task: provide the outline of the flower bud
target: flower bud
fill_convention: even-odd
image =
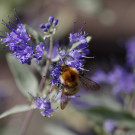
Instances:
[[[53,25],[56,26],[58,23],[58,19],[56,19],[53,21]]]
[[[48,19],[49,22],[52,23],[54,19],[53,15],[52,17],[51,15]]]
[[[46,22],[45,27],[49,29],[50,28],[50,24],[48,22],[47,24]]]
[[[44,27],[43,32],[47,32],[48,31],[46,27],[45,29]]]
[[[116,127],[116,126],[113,120],[106,120],[104,123],[104,129],[105,129],[107,133],[113,133],[115,131]]]
[[[41,29],[45,28],[45,26],[46,25],[42,24],[40,26]]]

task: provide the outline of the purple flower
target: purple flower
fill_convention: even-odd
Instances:
[[[113,85],[113,89],[114,93],[117,93],[123,91],[129,93],[133,92],[135,87],[134,85],[135,79],[135,78],[134,74],[127,72],[126,70],[119,66],[117,66],[112,70],[114,71],[111,71],[108,75],[108,83]]]
[[[115,122],[112,120],[106,120],[104,123],[104,128],[106,132],[111,134],[115,131],[116,127]]]
[[[42,110],[41,113],[44,117],[51,117],[51,113],[55,111],[53,110],[57,110],[56,109],[52,109],[51,102],[49,100],[45,100],[47,99],[43,97],[39,97],[35,100],[36,106],[36,108]]]
[[[46,27],[45,26],[44,24],[40,24],[40,28],[42,29]]]
[[[48,23],[44,24],[41,24],[40,27],[43,31],[45,34],[54,34],[56,30],[56,27],[58,23],[58,19],[55,19],[55,21],[53,16],[50,16],[48,19]]]
[[[36,46],[36,51],[34,55],[34,57],[38,60],[42,59],[43,54],[45,50],[44,43],[42,42],[40,42],[40,44]]]
[[[135,38],[134,37],[130,39],[126,42],[126,45],[125,43],[127,53],[126,57],[127,61],[128,64],[133,66],[134,64],[135,66]]]
[[[22,63],[27,63],[29,64],[33,56],[34,50],[33,51],[33,46],[31,38],[30,38],[28,33],[26,29],[21,22],[17,15],[15,13],[15,16],[17,23],[11,19],[9,18],[10,20],[8,24],[6,24],[3,20],[3,24],[11,31],[9,33],[5,32],[2,32],[6,34],[2,37],[2,39],[1,40],[3,44],[6,44],[7,48],[8,46],[10,50],[13,51],[13,55],[18,58],[21,63],[24,64]]]
[[[58,23],[58,19],[56,19],[53,21],[53,25],[56,26]]]
[[[87,43],[86,38],[85,36],[87,35],[83,35],[80,33],[81,29],[78,33],[70,34],[70,44],[80,41],[80,45],[72,50],[66,52],[66,50],[69,50],[63,47],[63,49],[59,48],[57,52],[60,57],[60,62],[59,60],[56,64],[56,66],[54,66],[51,72],[51,73],[52,79],[53,77],[51,84],[53,85],[57,85],[58,87],[61,83],[59,78],[61,70],[61,64],[65,64],[71,67],[76,68],[77,71],[82,73],[84,69],[84,58],[92,58],[90,57],[86,57],[86,56],[89,52],[89,50],[87,48]],[[82,47],[78,47],[83,44],[84,44],[86,45]],[[71,45],[69,46],[72,47]],[[84,41],[85,39],[85,43]],[[70,50],[70,48],[68,49]]]
[[[53,78],[51,83],[53,84],[51,85],[55,85],[59,86],[59,84],[61,84],[59,77],[60,76],[61,68],[61,64],[65,64],[71,67],[72,67],[76,68],[79,73],[81,70],[86,70],[84,69],[83,68],[83,60],[81,60],[82,57],[80,53],[76,51],[76,50],[72,52],[72,51],[67,54],[65,53],[66,52],[61,50],[59,53],[60,57],[61,57],[61,61],[58,63],[57,64],[54,68],[53,66],[53,71],[52,69],[51,74],[52,78]]]
[[[92,80],[96,81],[98,83],[106,83],[107,81],[107,75],[103,70],[99,69],[98,69],[91,78],[92,78]]]
[[[51,83],[53,84],[51,85],[57,85],[57,87],[60,83],[60,77],[59,79],[61,69],[60,64],[56,66],[55,66],[53,70],[52,70],[50,75],[53,77],[51,78],[53,78]]]
[[[120,92],[125,92],[130,93],[134,91],[135,86],[134,81],[135,83],[135,75],[129,72],[128,72],[123,68],[119,66],[115,66],[113,70],[108,73],[103,72],[105,71],[99,70],[96,72],[95,73],[92,78],[94,80],[98,82],[99,83],[106,83],[111,85],[112,87],[113,92],[116,94]]]
[[[23,65],[25,63],[30,64],[32,56],[33,56],[33,50],[32,46],[28,46],[24,48],[25,49],[19,50],[14,52],[13,55],[17,57],[15,58],[18,58]]]
[[[45,26],[48,30],[49,29],[51,25],[48,23],[46,23]]]
[[[70,44],[72,44],[76,42],[80,42],[80,45],[77,47],[80,49],[87,47],[87,42],[86,38],[87,34],[84,33],[83,35],[81,30],[83,29],[84,25],[83,25],[81,29],[76,33],[72,32],[71,34],[70,32],[69,38]]]
[[[17,22],[14,21],[10,18],[9,18],[10,20],[8,24],[6,24],[3,20],[3,24],[11,31],[9,33],[5,32],[1,32],[5,34],[5,36],[0,36],[2,38],[1,40],[3,44],[6,44],[6,48],[7,47],[13,52],[12,55],[16,57],[20,62],[20,63],[24,64],[25,63],[29,64],[31,63],[31,59],[35,57],[38,60],[42,59],[43,53],[45,50],[44,43],[42,42],[39,43],[39,45],[34,46],[34,42],[33,41],[30,37],[26,29],[22,23],[21,22],[17,15],[15,13],[15,18]],[[40,26],[43,27],[43,25]]]
[[[85,39],[86,35],[85,32],[83,35],[82,32],[78,31],[80,32],[74,33],[70,33],[69,39],[71,44],[76,42],[80,42],[82,44],[87,44],[86,37]]]
[[[48,19],[49,22],[52,23],[54,19],[53,15],[52,17],[51,15]]]

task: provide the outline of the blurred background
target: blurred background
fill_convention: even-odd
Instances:
[[[0,20],[5,19],[3,20],[7,21],[8,14],[11,18],[14,13],[14,9],[16,9],[20,18],[23,23],[27,24],[32,27],[36,30],[42,35],[42,32],[38,25],[47,22],[48,16],[53,16],[59,19],[59,23],[58,30],[56,38],[58,40],[62,40],[64,39],[67,43],[69,34],[72,30],[75,22],[76,22],[75,27],[76,32],[86,23],[85,27],[82,29],[92,37],[92,39],[89,45],[91,51],[90,56],[94,56],[96,58],[90,60],[86,66],[91,70],[90,74],[94,73],[94,70],[100,67],[110,70],[112,60],[114,63],[117,59],[117,64],[123,65],[125,61],[126,53],[124,46],[124,42],[131,37],[135,35],[135,0],[119,0],[115,1],[109,0],[32,0],[0,0]],[[42,134],[51,135],[96,135],[90,127],[91,121],[87,119],[87,117],[76,111],[73,106],[63,111],[59,110],[52,118],[44,118],[40,116],[38,111],[35,113],[27,131],[26,135],[44,135]],[[5,55],[7,51],[1,47],[0,50],[0,113],[1,113],[8,109],[17,104],[24,104],[28,102],[26,98],[19,92],[12,75],[8,67],[6,60]],[[27,113],[20,113],[0,120],[0,135],[15,135],[19,134],[20,129],[26,114]],[[0,30],[7,31],[4,26],[0,23]]]

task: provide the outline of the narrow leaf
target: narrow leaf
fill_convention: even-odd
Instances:
[[[122,112],[122,110],[120,111],[113,110],[105,107],[92,107],[94,108],[80,110],[78,110],[84,114],[94,122],[98,123],[103,124],[105,120],[112,119],[119,125],[123,126],[128,128],[135,129],[135,117],[130,114],[130,113],[123,110]]]
[[[30,70],[27,65],[23,64],[20,64],[18,60],[9,54],[8,53],[7,58],[8,64],[12,72],[15,79],[17,85],[19,89],[24,95],[28,97],[29,96],[28,92],[29,92],[35,96],[36,96],[37,91],[38,87],[38,82],[35,76]]]
[[[15,106],[12,108],[8,110],[0,115],[0,119],[8,116],[14,114],[23,112],[28,111],[32,109],[32,107],[28,105],[18,105],[16,106]]]

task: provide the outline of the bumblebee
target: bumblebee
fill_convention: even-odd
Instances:
[[[87,90],[98,90],[100,87],[97,83],[87,78],[82,75],[80,75],[76,69],[67,65],[63,64],[61,66],[61,70],[60,77],[59,77],[62,84],[62,92],[60,106],[62,110],[65,108],[68,103],[69,99],[69,96],[71,96],[75,94],[79,91],[80,87],[80,81]]]

